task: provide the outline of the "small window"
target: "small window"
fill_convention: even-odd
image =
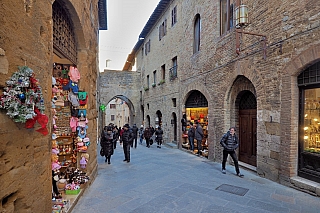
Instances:
[[[177,21],[177,6],[176,6],[172,9],[171,14],[171,18],[172,24],[171,22],[172,26],[171,24],[172,27]]]
[[[176,98],[172,98],[172,102],[174,108],[175,107],[177,106],[176,102]]]
[[[153,73],[153,81],[154,79],[153,84],[156,84],[156,69]]]
[[[111,121],[114,121],[115,119],[115,115],[111,115]]]
[[[194,36],[193,49],[193,53],[195,53],[199,51],[200,49],[200,39],[201,25],[201,21],[200,16],[198,13],[195,18],[194,27]]]
[[[169,71],[170,79],[171,80],[175,80],[173,79],[177,78],[177,65],[178,67],[177,62],[177,57],[174,57],[172,60],[172,66]]]
[[[165,80],[165,71],[166,73],[165,69],[165,65],[162,65],[161,68],[162,80]]]
[[[166,20],[163,22],[162,23],[159,27],[159,40],[161,40],[167,33],[167,20]]]
[[[220,0],[220,21],[221,35],[225,34],[228,31],[234,27],[233,12],[234,14],[234,4],[232,4],[231,5],[230,0]]]
[[[110,109],[116,109],[116,104],[110,104]]]
[[[149,88],[150,84],[150,79],[148,74],[147,76],[147,88]]]
[[[145,47],[145,55],[147,55],[150,51],[150,38],[148,42],[146,42]]]

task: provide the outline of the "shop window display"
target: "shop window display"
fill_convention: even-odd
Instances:
[[[300,136],[302,142],[300,142],[300,154],[299,175],[306,178],[319,182],[320,182],[320,88],[309,89],[303,90],[304,95],[303,112],[303,117],[302,122],[300,126],[302,134]]]
[[[204,136],[202,140],[202,147],[201,154],[206,157],[208,157],[208,147],[207,143],[208,135],[208,107],[200,107],[198,108],[186,108],[186,114],[185,112],[187,122],[186,127],[186,132],[183,132],[183,133],[182,137],[185,139],[182,144],[182,147],[188,149],[190,148],[190,145],[188,141],[188,137],[187,132],[191,126],[191,122],[193,125],[197,120],[203,129]],[[198,153],[196,140],[194,140],[194,154]]]
[[[304,151],[320,154],[320,88],[316,88],[316,89],[305,90],[305,94],[304,121]]]

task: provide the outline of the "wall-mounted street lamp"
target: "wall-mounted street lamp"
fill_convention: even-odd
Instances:
[[[248,11],[248,7],[245,5],[240,5],[236,8],[235,12],[236,16],[236,27],[239,28],[244,27],[242,26],[247,26],[249,23]]]
[[[266,41],[267,39],[265,35],[249,32],[247,32],[243,31],[243,28],[247,26],[248,26],[249,22],[248,8],[246,5],[240,4],[240,0],[237,0],[236,5],[237,3],[237,9],[236,7],[235,13],[236,29],[236,52],[239,56],[241,50],[240,49],[240,34],[245,34],[257,36],[260,36],[263,43],[263,50],[264,54],[263,58],[266,59]]]

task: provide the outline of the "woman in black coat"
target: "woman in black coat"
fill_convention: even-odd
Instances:
[[[113,155],[114,151],[114,140],[112,128],[111,126],[105,126],[103,131],[101,135],[101,140],[100,144],[103,150],[104,156],[106,157],[105,162],[109,162],[107,163],[110,164],[111,155]]]
[[[160,126],[157,126],[156,129],[155,133],[156,137],[156,139],[155,139],[157,142],[157,148],[161,148],[162,143],[163,139],[163,131]]]

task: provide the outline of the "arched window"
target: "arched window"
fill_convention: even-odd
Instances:
[[[194,28],[194,34],[193,49],[193,53],[195,53],[199,51],[200,49],[200,39],[201,25],[201,21],[200,16],[198,13],[195,17]]]
[[[72,62],[72,63],[77,64],[77,48],[74,30],[71,18],[70,18],[68,13],[64,6],[62,1],[55,1],[52,6],[53,28],[53,39],[54,53],[60,57],[61,58],[66,58]]]

